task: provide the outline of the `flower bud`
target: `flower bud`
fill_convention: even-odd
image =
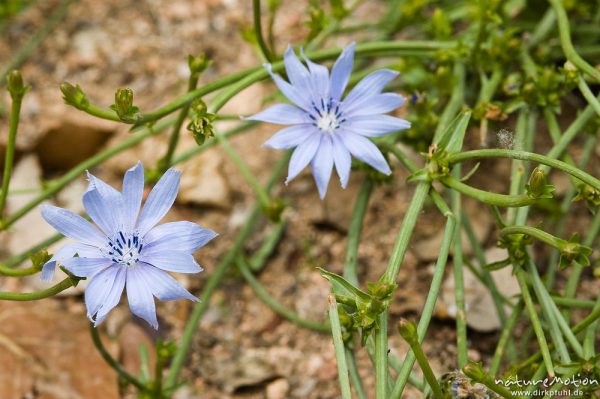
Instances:
[[[127,122],[134,122],[136,114],[139,112],[139,108],[133,105],[133,91],[128,88],[119,88],[115,93],[115,103],[109,107],[114,110],[122,121]]]
[[[408,320],[403,318],[400,321],[398,325],[398,330],[401,336],[411,345],[414,343],[418,342],[418,337],[417,328],[414,322]]]
[[[478,362],[470,361],[468,363],[462,370],[464,374],[476,382],[480,382],[484,381],[487,377],[487,375],[483,368],[482,364]]]
[[[544,192],[546,184],[546,179],[544,171],[540,167],[536,167],[532,172],[530,176],[529,183],[529,189],[530,195],[536,198],[540,197]]]
[[[63,98],[66,103],[76,108],[81,110],[85,110],[89,105],[86,95],[83,91],[79,85],[74,86],[67,82],[65,82],[60,85],[60,89],[63,94]]]
[[[188,58],[188,65],[190,72],[192,76],[198,76],[203,72],[211,65],[212,61],[207,59],[205,54],[201,52],[201,54],[197,56],[189,55]]]
[[[30,86],[26,86],[24,83],[21,72],[18,70],[12,70],[7,77],[7,88],[13,100],[16,98],[22,98],[25,93],[30,89]]]

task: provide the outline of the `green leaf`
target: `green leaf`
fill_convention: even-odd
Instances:
[[[347,296],[354,298],[357,302],[361,301],[366,302],[370,302],[373,298],[369,295],[355,287],[344,278],[334,273],[328,271],[321,268],[318,268],[322,276],[329,280],[332,284],[334,293]]]
[[[440,137],[434,137],[433,143],[439,148],[445,149],[448,152],[459,152],[462,148],[464,138],[471,116],[471,111],[464,111],[457,116],[440,135]]]

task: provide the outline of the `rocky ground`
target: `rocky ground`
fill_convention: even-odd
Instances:
[[[129,137],[126,126],[93,118],[63,104],[58,86],[65,80],[81,86],[95,104],[111,105],[116,87],[132,87],[136,104],[143,110],[152,110],[185,90],[187,78],[186,55],[204,52],[215,62],[201,78],[201,84],[262,62],[252,47],[243,41],[239,32],[251,23],[250,2],[238,0],[180,0],[165,2],[157,0],[78,0],[70,6],[68,17],[48,36],[21,69],[32,90],[25,98],[17,146],[18,156],[12,189],[20,191],[9,200],[8,212],[16,210],[38,194],[46,180],[53,179],[86,158]],[[335,358],[329,335],[306,331],[280,318],[264,305],[239,275],[232,273],[214,296],[199,328],[184,374],[190,383],[177,392],[176,398],[339,398]],[[83,284],[55,298],[32,303],[0,302],[0,398],[73,399],[107,399],[119,397],[115,374],[94,350],[89,334],[82,297]],[[280,181],[274,190],[291,204],[285,214],[287,224],[284,238],[258,278],[273,296],[305,318],[317,321],[324,320],[329,286],[316,270],[317,266],[341,273],[351,210],[363,176],[357,171],[344,191],[333,177],[326,201],[319,201],[311,176],[306,172],[286,188]],[[253,204],[252,191],[219,148],[214,148],[178,166],[183,175],[177,206],[167,215],[169,220],[193,220],[220,233],[220,237],[196,254],[205,271],[198,276],[180,276],[182,284],[198,294],[221,256],[226,252]],[[392,183],[377,188],[370,203],[359,254],[359,277],[363,282],[376,280],[386,268],[388,257],[412,191],[402,168],[397,164]],[[390,311],[393,319],[418,317],[426,296],[445,221],[433,206],[426,206],[400,275],[400,283]],[[107,348],[135,374],[139,369],[139,346],[150,348],[155,337],[178,339],[193,304],[179,301],[157,305],[161,328],[157,333],[130,315],[125,302],[112,312],[101,329]],[[493,317],[491,298],[469,272],[466,277],[471,358],[489,358],[498,337],[499,321]],[[437,374],[453,370],[455,355],[452,289],[453,283],[449,275],[425,345]],[[58,4],[57,0],[40,0],[10,21],[0,36],[0,65],[4,65]],[[164,154],[167,137],[159,135],[95,168],[92,172],[118,186],[123,171],[140,159],[148,168]],[[231,140],[260,180],[265,182],[280,153],[259,146],[276,128],[265,126]],[[12,232],[0,236],[0,254],[10,257],[54,233],[35,210],[15,224]],[[275,27],[279,48],[306,35],[304,2],[286,2]],[[490,260],[502,258],[503,253],[494,248],[495,232],[490,212],[485,208],[465,200],[465,207]],[[271,84],[254,85],[232,100],[222,112],[243,115],[257,111],[262,105],[256,100],[272,92]],[[473,179],[473,184],[493,184],[498,192],[505,189],[510,163],[482,164],[487,176]],[[81,212],[81,196],[87,184],[83,176],[49,202]],[[30,290],[46,287],[35,277],[24,281],[6,278],[0,280],[0,289],[7,291]],[[372,391],[374,380],[365,349],[359,350],[358,363],[368,391]],[[272,227],[264,220],[245,248],[249,253],[256,249]],[[519,291],[507,268],[495,276],[508,296]],[[390,350],[402,358],[407,346],[391,327]],[[376,1],[359,8],[356,13],[374,18],[381,9]],[[598,296],[600,284],[585,280],[581,297]],[[0,147],[5,145],[7,116],[0,119]],[[184,134],[180,150],[196,146],[192,138]],[[405,398],[420,397],[413,391],[407,391]],[[569,182],[556,180],[559,189]],[[585,217],[585,209],[575,214]]]

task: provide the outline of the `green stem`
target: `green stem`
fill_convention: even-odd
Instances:
[[[246,181],[253,189],[257,195],[264,210],[271,205],[271,200],[265,189],[260,184],[254,174],[250,170],[247,164],[243,160],[236,150],[230,144],[226,137],[218,133],[215,133],[215,138],[223,149],[229,158],[236,166]]]
[[[352,384],[359,399],[367,399],[367,397],[362,380],[358,371],[354,350],[351,348],[346,347],[345,352],[350,379]]]
[[[525,166],[522,160],[516,159],[511,164],[511,169],[510,180],[509,195],[516,195],[523,191],[525,171]],[[525,108],[520,111],[518,115],[515,131],[515,144],[519,149],[523,150],[526,136],[527,136],[527,123],[528,115],[530,114],[529,109]],[[506,213],[506,219],[509,224],[515,224],[517,215],[516,209],[508,209]]]
[[[451,198],[452,211],[457,221],[454,233],[453,244],[454,248],[453,261],[454,290],[456,307],[456,334],[458,358],[458,368],[461,369],[467,364],[468,360],[466,313],[464,291],[463,260],[461,226],[462,213],[461,200],[459,192],[452,190],[450,194]],[[460,178],[460,164],[452,171],[454,178]]]
[[[210,276],[207,282],[198,304],[196,304],[190,316],[184,329],[181,341],[173,358],[169,372],[165,381],[165,386],[168,391],[176,389],[178,377],[182,369],[195,333],[202,317],[208,308],[212,296],[221,282],[224,278],[237,257],[242,250],[245,242],[251,235],[261,213],[261,209],[260,205],[256,204],[237,236],[230,249],[218,264],[216,268]],[[267,184],[267,189],[270,190],[279,178],[283,170],[289,159],[289,153],[281,159],[275,167],[274,172],[270,180]]]
[[[52,14],[45,19],[44,24],[24,45],[20,46],[12,58],[1,73],[0,78],[0,82],[4,83],[7,75],[14,69],[19,68],[24,62],[37,48],[44,39],[67,15],[69,7],[74,0],[63,0]]]
[[[146,386],[135,377],[127,372],[110,354],[104,346],[102,342],[97,328],[90,322],[90,331],[93,342],[95,346],[103,358],[108,364],[112,368],[117,372],[118,376],[133,385],[141,392],[148,392],[148,387]]]
[[[527,284],[525,271],[519,268],[518,267],[516,274],[524,301],[526,307],[535,333],[538,341],[546,369],[547,369],[550,377],[555,375],[552,361],[548,345],[536,310],[530,293]]]
[[[600,72],[582,58],[576,51],[571,41],[569,21],[565,10],[560,0],[549,0],[556,14],[558,25],[561,44],[566,57],[574,65],[600,82]]]
[[[419,342],[423,342],[428,327],[438,298],[441,286],[443,281],[445,268],[447,263],[449,249],[452,243],[456,226],[456,221],[453,214],[448,211],[447,215],[447,220],[443,238],[436,263],[433,276],[430,287],[420,319],[417,328],[418,338]],[[397,399],[402,397],[402,393],[410,377],[412,368],[416,359],[414,352],[409,352],[406,356],[393,387],[392,393],[390,394],[390,398]]]
[[[0,300],[19,301],[29,301],[38,300],[50,297],[56,295],[61,292],[71,287],[75,287],[78,283],[80,279],[73,277],[68,277],[63,280],[55,285],[49,288],[42,290],[29,293],[18,293],[0,292]]]
[[[358,250],[364,218],[367,210],[368,204],[373,188],[373,182],[370,178],[366,177],[362,185],[356,200],[353,211],[350,224],[348,229],[347,246],[344,267],[343,277],[353,285],[358,286],[357,268],[358,258]]]
[[[162,172],[166,171],[171,163],[174,154],[178,144],[182,125],[187,117],[191,105],[187,103],[180,111],[172,130],[167,151],[164,157],[159,161],[159,167]],[[199,74],[193,71],[192,70],[188,82],[188,88],[187,92],[191,92],[196,88],[199,78]]]
[[[504,325],[501,335],[495,350],[490,368],[490,373],[493,377],[498,373],[504,353],[510,343],[512,343],[514,338],[513,333],[516,326],[517,322],[521,315],[523,310],[523,303],[521,299],[517,304],[513,312]]]
[[[593,309],[595,305],[595,302],[590,300],[586,300],[570,298],[566,298],[561,296],[555,295],[551,295],[552,300],[558,305],[570,308]]]
[[[600,180],[582,171],[575,167],[557,159],[553,159],[551,155],[543,155],[530,152],[504,149],[482,149],[463,152],[449,155],[447,159],[449,164],[454,164],[470,160],[478,160],[490,158],[506,158],[531,161],[539,163],[562,171],[569,174],[594,188],[600,190]],[[555,156],[559,156],[557,153]]]
[[[263,56],[268,62],[272,62],[273,58],[272,54],[267,45],[264,39],[262,31],[261,14],[261,7],[260,0],[253,0],[253,14],[254,30],[256,39]]]
[[[514,234],[521,234],[530,236],[538,239],[554,247],[562,250],[567,243],[567,241],[556,237],[540,229],[528,226],[509,226],[504,228],[500,232],[500,237],[503,237]]]
[[[310,329],[319,332],[330,332],[330,327],[325,324],[304,319],[294,312],[284,306],[271,296],[254,276],[250,270],[246,260],[242,259],[242,257],[237,257],[236,264],[241,274],[251,287],[260,299],[276,313],[297,325],[301,327]]]
[[[13,91],[11,94],[12,102],[9,123],[8,139],[6,148],[5,157],[4,170],[0,195],[0,220],[4,219],[4,211],[8,194],[11,177],[15,151],[17,134],[20,116],[20,113],[24,92],[18,93]]]
[[[135,146],[148,137],[159,134],[166,128],[174,123],[174,120],[159,121],[156,125],[132,136],[124,140],[115,146],[100,152],[87,159],[71,169],[61,177],[55,181],[38,196],[22,207],[7,218],[2,226],[2,230],[7,228],[45,200],[56,194],[74,180],[80,177],[85,171],[126,150]]]
[[[10,277],[20,277],[32,275],[37,273],[41,270],[39,267],[33,266],[26,268],[18,269],[10,268],[5,265],[0,263],[0,275]]]
[[[248,258],[248,266],[253,272],[257,272],[263,269],[268,258],[273,254],[285,231],[286,226],[286,222],[282,219],[279,223],[275,224],[271,233],[263,242],[258,250],[257,249],[249,260]]]
[[[587,84],[584,79],[583,76],[579,75],[578,80],[578,87],[581,93],[587,101],[590,106],[591,106],[598,115],[600,115],[600,101],[596,98]]]
[[[376,385],[376,399],[387,399],[388,377],[388,349],[387,326],[387,312],[383,312],[378,315],[377,325],[374,338],[375,344],[375,359]]]
[[[599,323],[596,319],[585,332],[583,343],[583,358],[588,359],[592,358],[595,354],[595,347],[596,335]],[[594,304],[593,311],[600,311],[600,296]]]
[[[542,18],[529,38],[526,44],[526,47],[528,50],[534,47],[543,41],[553,30],[556,19],[556,15],[551,7],[547,9]]]
[[[385,273],[382,277],[383,281],[390,284],[395,284],[414,229],[416,225],[417,219],[423,207],[431,185],[431,182],[420,182],[417,186],[414,193],[405,215],[399,232],[397,236],[393,250]]]
[[[330,322],[333,341],[336,357],[340,385],[342,397],[344,399],[352,399],[350,385],[348,367],[346,361],[345,351],[340,322],[337,307],[337,303],[333,294],[328,297],[329,304],[328,311]]]
[[[529,205],[535,203],[536,200],[531,198],[527,194],[517,195],[509,195],[493,193],[472,187],[452,177],[448,176],[439,179],[439,181],[448,187],[453,189],[463,194],[474,198],[482,202],[492,205],[504,207],[520,207]]]

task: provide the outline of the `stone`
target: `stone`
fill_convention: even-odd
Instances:
[[[267,385],[266,392],[266,399],[285,399],[289,392],[290,387],[288,381],[285,379],[281,378],[275,380]]]
[[[0,326],[0,398],[15,398],[38,397],[48,399],[80,398],[93,399],[116,398],[119,396],[116,374],[104,361],[95,348],[90,337],[88,323],[85,314],[65,310],[59,301],[50,299],[36,302],[0,302],[0,317],[3,321]],[[105,343],[108,349],[114,356],[116,347]]]
[[[465,293],[465,305],[467,325],[474,330],[482,332],[489,332],[497,330],[502,327],[500,320],[496,312],[492,297],[488,288],[465,266],[463,270]],[[454,291],[454,278],[451,271],[443,284],[441,292],[441,300],[437,302],[436,315],[441,318],[455,318],[457,312]],[[499,292],[514,303],[514,296],[520,293],[518,282],[512,274],[512,268],[509,266],[490,273]],[[506,258],[506,251],[499,248],[491,248],[485,252],[487,263],[495,262]]]

